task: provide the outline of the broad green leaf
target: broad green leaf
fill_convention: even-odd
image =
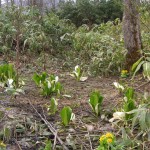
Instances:
[[[61,111],[61,113],[60,113],[63,124],[66,126],[68,125],[71,119],[72,109],[68,106],[66,107],[64,107]]]
[[[147,129],[146,122],[146,111],[142,111],[140,114],[139,118],[139,122],[141,129],[141,130],[145,131]]]
[[[47,74],[46,72],[43,72],[40,78],[40,79],[42,83],[46,80]]]
[[[143,56],[132,65],[132,69],[130,69],[134,72],[138,65],[139,65],[143,58]]]
[[[36,85],[40,86],[40,82],[41,80],[38,74],[34,74],[32,78],[33,80],[36,84]]]
[[[134,78],[136,73],[140,70],[141,66],[145,63],[145,61],[141,61],[136,68],[133,74],[132,79]]]
[[[127,132],[126,131],[124,127],[121,127],[122,135],[123,140],[127,140],[128,138]]]
[[[50,111],[53,115],[54,114],[56,113],[58,104],[55,98],[51,98],[50,103]]]
[[[99,115],[100,111],[101,103],[102,105],[103,98],[98,91],[93,91],[95,92],[92,92],[90,96],[89,103],[91,106],[94,112],[98,115]]]
[[[71,119],[69,120],[74,121],[75,119],[75,114],[73,112],[71,115]]]
[[[135,113],[133,118],[132,121],[132,132],[133,130],[135,125],[136,125],[138,121],[139,111],[138,113],[136,108],[136,113]],[[134,109],[133,111],[130,111],[134,113]]]
[[[28,41],[28,40],[27,38],[24,42],[23,47],[23,52],[24,50],[24,49],[26,45],[26,44]]]
[[[148,111],[146,115],[146,123],[149,128],[150,131],[150,111]]]
[[[143,65],[143,72],[144,76],[148,78],[150,81],[150,62],[145,62]]]
[[[44,150],[52,150],[52,144],[50,140],[46,142],[46,146],[45,146]]]
[[[96,114],[99,115],[100,111],[100,104],[97,104],[94,109]]]
[[[129,100],[134,98],[134,89],[132,88],[128,88],[125,93],[125,95],[127,98]]]
[[[150,57],[146,57],[146,60],[150,62]]]
[[[49,77],[47,73],[43,72],[41,75],[37,74],[34,74],[33,79],[37,86],[39,86],[41,89],[42,95],[47,96],[49,96],[54,93],[59,94],[60,94],[61,90],[62,90],[62,86],[60,82],[58,82],[58,76],[53,75],[49,75]]]
[[[80,81],[80,79],[82,75],[82,71],[79,65],[75,66],[75,70],[71,73],[73,74],[70,74],[70,75],[75,77],[77,81]]]

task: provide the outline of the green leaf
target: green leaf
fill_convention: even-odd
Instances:
[[[61,111],[61,113],[60,113],[63,124],[66,126],[68,125],[71,119],[72,109],[68,106],[66,107],[64,107]]]
[[[137,67],[142,60],[143,59],[143,55],[141,58],[132,65],[132,69],[130,69],[134,72]]]
[[[62,86],[60,82],[57,82],[55,85],[55,92],[58,94],[60,94],[61,89],[62,91]]]
[[[127,132],[126,131],[124,127],[121,127],[122,135],[123,140],[127,140],[128,138]]]
[[[150,57],[146,57],[146,60],[150,62]]]
[[[53,115],[54,114],[56,113],[58,104],[55,98],[51,98],[50,103],[50,111]]]
[[[81,67],[77,65],[76,67],[75,65],[75,69],[72,73],[71,75],[70,73],[70,75],[75,77],[77,81],[80,81],[81,75],[82,77],[82,72]]]
[[[13,81],[13,86],[16,87],[16,83],[17,79],[18,78],[15,70],[14,69],[13,65],[11,64],[2,64],[4,65],[0,65],[0,82],[5,84],[3,85],[6,86],[7,85],[8,87],[7,83],[8,79],[12,79],[14,82]]]
[[[32,78],[33,80],[36,84],[36,85],[40,86],[40,82],[41,80],[39,75],[38,74],[34,74]]]
[[[4,136],[4,140],[5,138],[8,142],[10,139],[11,135],[11,131],[10,127],[4,127],[3,132]]]
[[[132,114],[132,112],[135,113],[133,119],[132,119],[132,131],[133,131],[134,127],[137,124],[138,121],[139,112],[138,112],[138,109],[135,109],[135,111],[134,110],[133,111],[131,111]],[[135,112],[136,112],[136,113]]]
[[[62,86],[58,80],[59,79],[58,76],[52,75],[48,76],[48,74],[44,72],[40,75],[35,73],[33,76],[33,79],[36,84],[36,85],[40,87],[42,91],[42,95],[47,96],[48,96],[54,93],[59,94],[60,94],[61,90],[62,90]]]
[[[46,146],[45,146],[44,150],[52,150],[52,144],[50,140],[46,142]]]
[[[148,78],[150,81],[150,62],[145,62],[143,65],[143,72],[144,76]]]
[[[145,131],[147,129],[146,122],[146,111],[142,111],[140,114],[139,118],[139,122],[141,129],[141,130]]]
[[[102,97],[98,91],[93,91],[95,92],[92,92],[90,96],[89,103],[91,106],[94,112],[95,112],[98,116],[100,112],[100,108],[103,100],[103,95]]]
[[[126,92],[125,93],[124,105],[123,106],[124,112],[128,112],[131,111],[136,108],[134,98],[134,89],[132,88],[127,88]],[[133,114],[130,114],[126,113],[125,116],[126,120],[128,120],[132,118],[133,118]]]
[[[100,104],[97,104],[94,109],[95,109],[95,112],[98,116],[100,112]]]
[[[48,76],[46,72],[43,72],[41,76],[40,75],[40,79],[42,83],[46,80],[47,76]]]
[[[132,88],[127,88],[126,93],[125,91],[125,95],[127,98],[129,100],[134,98],[134,89]]]
[[[147,112],[146,117],[146,123],[150,130],[150,112]]]
[[[136,68],[133,74],[132,79],[134,78],[136,73],[140,70],[141,66],[145,63],[145,61],[141,61]]]

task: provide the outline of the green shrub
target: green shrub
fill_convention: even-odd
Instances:
[[[108,22],[107,24],[102,24],[98,26],[96,26],[90,31],[87,30],[88,27],[84,26],[80,27],[77,31],[72,34],[73,42],[73,46],[76,51],[78,54],[78,59],[81,60],[81,63],[85,64],[89,67],[85,70],[89,70],[91,74],[94,74],[101,73],[101,75],[115,74],[120,72],[121,71],[123,67],[123,63],[125,58],[126,50],[124,49],[121,32],[121,25],[118,20],[115,21],[119,23],[117,26],[114,26],[112,22]]]
[[[92,24],[98,24],[109,21],[113,21],[117,18],[120,18],[121,20],[123,13],[123,9],[122,1],[120,0],[114,0],[104,1],[106,0],[100,1],[82,0],[78,0],[77,2],[71,1],[64,2],[60,3],[59,10],[58,8],[57,14],[63,19],[68,19],[70,20],[78,27],[84,24],[88,24],[91,27]]]

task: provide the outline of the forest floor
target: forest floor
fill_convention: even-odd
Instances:
[[[48,115],[46,107],[50,102],[50,98],[45,98],[40,94],[39,89],[32,80],[32,76],[36,70],[39,74],[43,69],[39,59],[28,62],[23,62],[20,66],[20,76],[24,79],[26,84],[24,88],[25,94],[21,94],[14,98],[10,95],[0,92],[0,130],[1,128],[0,138],[2,135],[2,131],[5,130],[10,129],[11,132],[7,134],[3,137],[6,142],[7,146],[7,150],[39,150],[40,148],[45,146],[44,143],[47,139],[51,139],[52,143],[54,143],[55,149],[65,149],[64,144],[69,150],[74,149],[81,149],[85,150],[94,149],[99,145],[99,138],[103,133],[108,132],[112,132],[117,135],[121,134],[110,124],[109,120],[112,116],[112,112],[114,112],[117,107],[121,105],[123,99],[123,95],[119,93],[117,89],[114,87],[113,82],[116,81],[132,87],[136,90],[137,96],[139,101],[142,96],[146,92],[150,94],[150,84],[147,84],[147,80],[143,79],[142,75],[137,75],[133,81],[131,82],[130,78],[123,79],[118,76],[103,77],[99,76],[95,77],[88,77],[87,81],[81,82],[77,82],[74,78],[70,76],[70,70],[66,68],[65,70],[63,67],[63,60],[51,59],[47,60],[46,66],[46,70],[48,73],[58,75],[61,82],[63,86],[62,96],[58,97],[58,112],[54,115]],[[89,98],[89,94],[95,89],[99,90],[104,97],[101,115],[98,117],[95,116],[91,108],[88,103]],[[64,127],[61,122],[60,115],[60,111],[64,106],[70,106],[72,109],[76,117],[75,121],[71,123],[68,127]],[[51,132],[50,129],[54,129],[54,133]],[[47,125],[44,120],[48,122]],[[41,114],[41,117],[38,115]]]

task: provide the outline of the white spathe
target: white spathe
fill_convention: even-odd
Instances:
[[[117,82],[113,82],[114,86],[118,89],[121,89],[123,91],[125,89],[122,85]]]

